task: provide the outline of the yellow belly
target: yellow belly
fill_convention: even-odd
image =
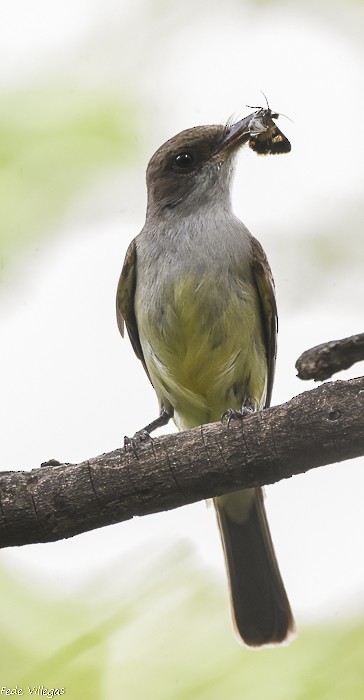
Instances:
[[[245,282],[230,283],[225,279],[218,280],[205,274],[201,281],[191,274],[176,281],[164,291],[160,303],[145,308],[144,303],[137,308],[138,325],[143,352],[153,385],[162,404],[172,406],[174,410],[174,419],[179,429],[186,429],[208,422],[218,420],[227,408],[239,409],[248,397],[258,409],[264,405],[266,389],[267,365],[261,325],[259,304],[256,291],[252,284]]]

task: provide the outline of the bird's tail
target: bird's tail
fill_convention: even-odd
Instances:
[[[264,507],[262,490],[258,488],[229,494],[214,499],[224,549],[229,581],[233,619],[236,632],[245,645],[256,647],[267,645],[275,645],[289,641],[295,630],[294,620],[275,554]]]

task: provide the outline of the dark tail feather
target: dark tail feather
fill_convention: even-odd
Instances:
[[[238,492],[215,499],[216,506],[228,573],[233,617],[237,633],[246,645],[255,647],[278,644],[288,640],[294,634],[295,625],[289,602],[279,570],[270,533],[264,506],[262,489],[255,489],[251,491]]]

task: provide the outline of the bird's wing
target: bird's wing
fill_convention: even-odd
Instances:
[[[277,341],[278,321],[274,282],[271,270],[267,259],[263,249],[259,242],[254,238],[252,238],[252,248],[253,256],[252,267],[253,277],[258,293],[260,304],[262,322],[266,351],[268,368],[267,393],[265,407],[270,406],[274,377],[277,347]]]
[[[123,266],[118,284],[116,299],[116,309],[117,321],[120,333],[124,338],[124,323],[125,323],[132,346],[136,355],[140,359],[149,378],[149,373],[147,369],[140,340],[134,306],[136,283],[137,253],[135,238],[130,244],[127,250]]]

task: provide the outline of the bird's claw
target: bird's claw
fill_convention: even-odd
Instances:
[[[255,412],[254,408],[251,403],[247,401],[240,410],[235,410],[230,408],[225,411],[224,412],[221,417],[221,420],[227,422],[227,427],[230,427],[230,424],[233,419],[239,419],[241,420]]]
[[[149,440],[153,443],[153,439],[148,431],[144,429],[136,432],[132,438],[127,437],[129,436],[124,436],[124,449],[132,449],[136,457],[137,455],[137,448],[138,444],[144,443]]]

